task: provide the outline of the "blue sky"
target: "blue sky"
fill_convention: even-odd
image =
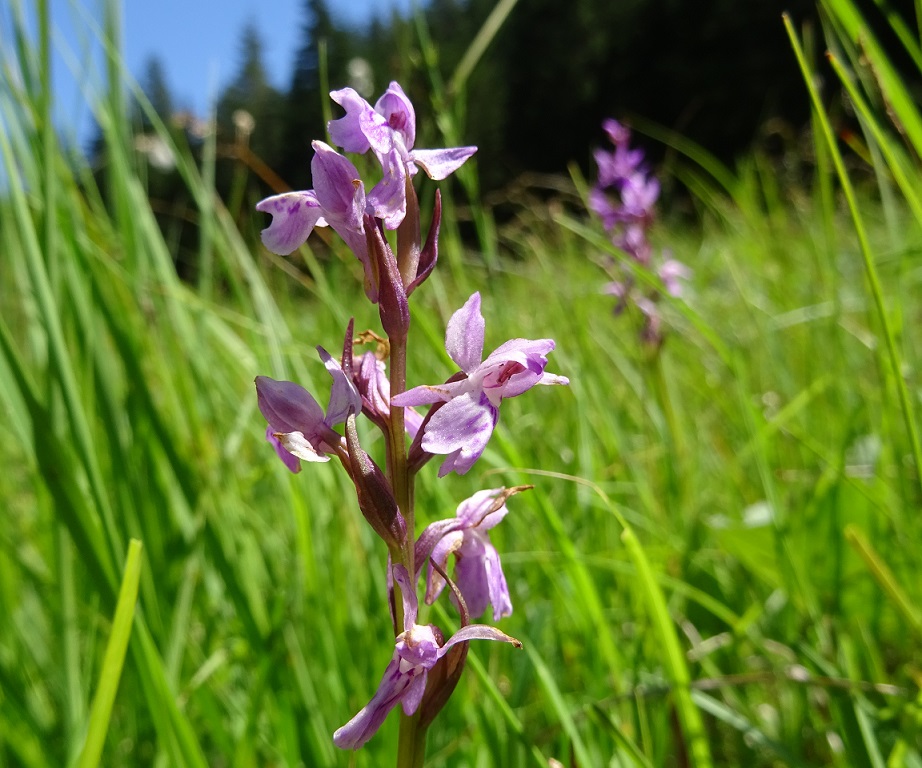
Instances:
[[[149,56],[157,55],[164,65],[171,90],[176,104],[203,116],[220,90],[234,75],[238,61],[241,30],[249,20],[255,23],[264,43],[267,67],[274,85],[286,87],[300,39],[303,0],[221,0],[122,0],[123,52],[129,71],[139,77]],[[53,66],[58,119],[65,134],[74,132],[84,140],[92,123],[82,87],[97,88],[103,77],[103,62],[94,43],[93,26],[102,23],[101,0],[50,0],[57,54]],[[387,16],[393,8],[407,13],[413,0],[328,0],[333,14],[348,24],[358,25],[375,15]],[[6,12],[0,10],[0,44],[7,39],[8,23]]]

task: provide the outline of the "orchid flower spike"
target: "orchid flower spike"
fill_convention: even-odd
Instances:
[[[255,380],[259,409],[268,422],[266,437],[290,472],[297,473],[301,468],[300,460],[311,462],[327,462],[331,454],[345,455],[345,440],[332,428],[346,420],[350,412],[361,412],[362,400],[353,382],[345,375],[339,362],[330,356],[322,347],[318,347],[318,352],[333,380],[326,414],[309,392],[298,384],[288,381],[280,381],[264,376],[257,376]]]
[[[462,147],[439,149],[414,149],[416,134],[416,117],[413,105],[397,82],[392,82],[373,107],[351,87],[331,92],[331,98],[346,110],[346,115],[327,124],[333,142],[348,152],[364,153],[372,149],[382,166],[384,177],[369,193],[368,199],[376,217],[382,219],[389,230],[397,228],[406,214],[406,177],[412,177],[420,167],[432,179],[441,180],[451,174],[476,152],[476,147]]]
[[[498,420],[500,403],[504,397],[516,397],[537,384],[569,384],[566,377],[543,372],[547,364],[547,354],[556,347],[552,339],[531,340],[519,338],[507,341],[482,361],[485,327],[484,319],[480,311],[481,297],[476,291],[448,322],[445,345],[449,355],[465,375],[463,379],[439,385],[424,385],[416,387],[392,398],[392,405],[405,406],[444,403],[424,425],[421,446],[427,453],[447,455],[439,471],[439,477],[454,471],[464,475],[482,454]]]
[[[368,704],[333,734],[334,745],[343,749],[357,749],[363,746],[377,731],[390,711],[399,703],[408,716],[414,714],[419,706],[425,691],[428,673],[453,645],[475,639],[495,640],[509,643],[521,648],[521,642],[493,627],[482,625],[469,625],[460,629],[448,640],[443,642],[440,631],[432,625],[417,625],[418,605],[414,582],[404,565],[399,564],[392,566],[392,575],[402,594],[404,621],[404,630],[397,638],[393,657],[386,669],[378,689]]]

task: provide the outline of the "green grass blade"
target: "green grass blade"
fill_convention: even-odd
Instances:
[[[675,704],[692,765],[698,768],[707,768],[713,764],[707,736],[700,712],[691,695],[691,675],[663,595],[642,546],[630,528],[624,528],[621,538],[637,570],[639,588],[645,600],[664,655],[664,661],[673,689]]]
[[[885,301],[877,269],[858,202],[831,126],[816,87],[816,81],[809,68],[789,17],[784,14],[784,23],[810,95],[812,104],[828,146],[845,197],[858,240],[867,279],[886,347],[888,363],[893,385],[897,391],[904,424],[908,435],[916,473],[916,485],[922,489],[922,445],[911,399],[903,372],[903,363]],[[917,149],[922,150],[922,121],[920,121]]]
[[[90,713],[86,741],[77,764],[78,768],[95,768],[100,762],[128,645],[133,623],[135,605],[137,600],[141,568],[141,542],[133,539],[129,542],[128,551],[109,639],[105,652]]]
[[[884,592],[899,611],[909,626],[922,638],[922,613],[917,609],[916,604],[906,593],[893,573],[872,545],[862,530],[853,524],[846,527],[845,532],[845,538],[860,556],[875,579]]]

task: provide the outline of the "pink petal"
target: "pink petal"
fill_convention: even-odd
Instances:
[[[456,170],[477,151],[477,147],[468,146],[452,148],[415,150],[409,153],[409,161],[421,168],[431,179],[440,180],[445,178]]]
[[[453,314],[448,323],[445,342],[446,350],[453,361],[466,373],[470,374],[480,365],[482,358],[485,330],[485,321],[480,311],[481,299],[479,292],[475,292],[462,307]]]
[[[265,246],[274,253],[282,255],[290,254],[305,242],[315,226],[326,226],[320,204],[313,190],[276,195],[265,199],[256,205],[257,210],[271,214],[273,218],[270,226],[262,230],[261,239]]]

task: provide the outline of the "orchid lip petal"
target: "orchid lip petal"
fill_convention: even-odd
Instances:
[[[396,653],[386,669],[378,689],[369,703],[358,712],[348,723],[337,729],[333,736],[334,745],[342,749],[359,749],[377,732],[389,713],[405,694],[407,690],[414,682],[414,678],[401,673],[399,658]]]
[[[266,433],[266,439],[274,448],[278,456],[289,470],[296,475],[301,471],[301,461],[284,447],[276,435],[272,426],[267,424]]]
[[[326,226],[322,208],[313,190],[276,195],[262,200],[256,206],[257,210],[272,214],[272,221],[268,227],[262,230],[261,239],[267,249],[279,255],[288,255],[304,244],[315,226]]]
[[[297,458],[310,462],[317,463],[322,463],[330,461],[330,457],[318,452],[303,433],[297,431],[286,433],[274,433],[274,435],[284,449]]]

